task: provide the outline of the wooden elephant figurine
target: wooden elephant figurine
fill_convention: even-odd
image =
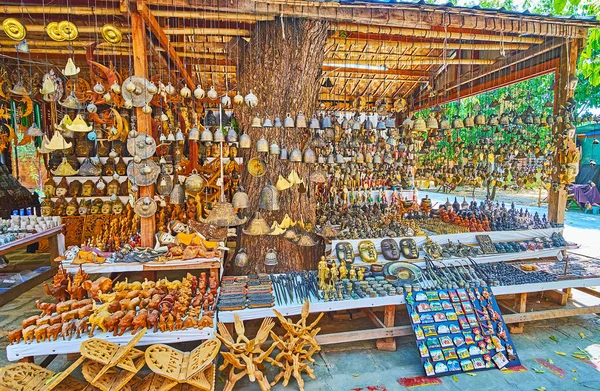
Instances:
[[[91,298],[98,302],[98,298],[99,300],[98,294],[102,292],[108,292],[112,288],[113,282],[110,278],[105,277],[101,277],[94,281],[87,280],[83,282],[83,288],[90,294]]]
[[[24,330],[29,327],[36,324],[37,320],[41,317],[38,315],[34,315],[23,320],[21,325],[23,330]]]
[[[36,342],[42,342],[46,340],[47,338],[47,330],[49,326],[48,324],[44,324],[34,329],[34,334]]]
[[[124,334],[126,330],[130,328],[134,319],[136,314],[135,310],[129,310],[119,321],[118,326],[115,330],[113,335],[118,335],[120,336]]]
[[[52,315],[56,310],[56,304],[54,303],[43,303],[39,300],[37,300],[36,303],[37,308],[41,310],[42,312],[41,316],[42,315]]]
[[[24,342],[29,343],[33,341],[34,337],[34,333],[36,329],[37,326],[35,324],[27,327],[22,330],[22,335]]]
[[[60,334],[64,341],[67,337],[69,341],[73,338],[72,337],[75,324],[76,320],[72,320],[67,322],[62,323],[61,333]]]
[[[91,326],[88,335],[92,337],[96,327],[100,327],[104,333],[108,330],[105,323],[107,319],[112,315],[107,309],[108,307],[108,303],[95,309],[95,312],[89,316],[89,322]]]
[[[89,325],[89,316],[86,316],[80,319],[76,320],[75,321],[75,326],[76,338],[80,338],[82,334],[87,333]]]
[[[105,325],[106,329],[109,332],[113,332],[115,336],[116,335],[119,322],[122,317],[126,315],[124,311],[117,311],[117,312],[108,317],[105,321]]]
[[[48,340],[52,341],[52,340],[56,341],[62,329],[62,323],[58,323],[47,327],[47,334]]]
[[[17,344],[22,340],[23,336],[22,329],[19,328],[19,329],[14,330],[9,332],[8,335],[9,344],[11,345],[13,344]]]
[[[158,330],[160,314],[158,310],[156,309],[155,309],[148,313],[147,322],[147,326],[148,328],[152,328],[154,332],[157,332]]]
[[[134,318],[132,322],[132,334],[136,334],[138,329],[147,327],[148,311],[147,309],[143,309],[138,312],[138,313]]]

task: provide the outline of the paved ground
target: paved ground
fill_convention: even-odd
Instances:
[[[512,336],[523,367],[515,371],[503,371],[491,370],[478,373],[474,376],[463,374],[457,376],[440,378],[439,384],[422,386],[429,390],[535,390],[600,390],[600,319],[594,315],[527,323],[524,334]],[[382,352],[377,350],[373,341],[325,346],[320,354],[315,356],[315,367],[316,381],[306,378],[305,390],[358,391],[382,391],[403,390],[416,382],[415,378],[423,374],[413,337],[402,337],[397,339],[397,352]],[[600,225],[600,216],[585,215],[579,212],[568,212],[565,233],[567,239],[580,243],[584,246],[579,251],[591,256],[600,256],[600,242],[598,236]],[[4,306],[0,307],[0,349],[4,349],[7,343],[6,336],[8,331],[17,327],[23,318],[37,313],[34,301],[44,295],[42,287],[37,287]],[[363,318],[350,321],[323,321],[323,333],[346,330],[369,321]],[[593,358],[589,361],[582,361],[570,356],[577,348],[586,349]],[[67,364],[65,356],[60,356],[48,367],[57,371],[62,370]],[[235,390],[260,390],[257,385],[244,380],[238,383]],[[574,300],[583,304],[591,302],[590,297],[575,293]],[[19,256],[19,261],[32,262],[46,255]],[[180,350],[192,350],[195,346],[195,342],[177,345]],[[218,374],[216,389],[222,390],[224,383],[224,375]],[[297,389],[293,379],[287,389],[278,384],[273,390]],[[430,199],[445,201],[446,195],[430,193]],[[0,366],[8,364],[5,355],[0,354]],[[247,324],[250,337],[257,325]],[[268,379],[273,379],[273,371],[267,370]],[[564,352],[566,356],[558,355],[555,351]],[[554,342],[549,336],[555,336],[558,342]],[[584,339],[578,334],[583,333]],[[37,358],[36,363],[43,359]]]

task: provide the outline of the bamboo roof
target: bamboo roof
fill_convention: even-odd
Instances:
[[[319,98],[324,105],[330,106],[364,97],[370,102],[406,99],[416,107],[425,107],[481,92],[487,89],[555,71],[562,47],[571,42],[584,41],[589,27],[596,27],[600,24],[593,19],[520,13],[499,9],[468,8],[449,5],[431,5],[423,2],[347,1],[310,2],[301,0],[104,0],[95,2],[93,7],[85,0],[72,0],[69,6],[60,6],[55,2],[32,0],[25,6],[0,6],[0,22],[7,17],[17,18],[27,27],[27,43],[32,53],[17,53],[14,42],[0,32],[0,61],[7,67],[18,65],[28,73],[42,75],[51,67],[62,68],[69,56],[73,56],[80,67],[85,68],[86,52],[93,61],[105,64],[112,63],[121,74],[130,74],[132,49],[130,41],[131,21],[130,12],[136,9],[154,19],[162,33],[151,30],[148,36],[150,48],[149,71],[178,85],[199,83],[206,89],[214,85],[217,91],[234,90],[236,86],[236,66],[240,60],[240,45],[250,45],[253,32],[259,34],[261,23],[280,17],[299,17],[329,20],[330,28],[323,68],[323,85]],[[80,36],[72,42],[55,42],[44,31],[48,22],[69,20],[77,26]],[[109,22],[123,31],[123,41],[115,46],[103,41],[100,28]]]

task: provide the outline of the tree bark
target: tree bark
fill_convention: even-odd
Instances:
[[[258,106],[251,109],[246,106],[236,108],[236,115],[241,129],[245,129],[253,141],[252,149],[240,150],[245,163],[256,157],[262,157],[267,163],[267,172],[263,177],[255,178],[244,167],[241,182],[249,196],[249,206],[245,212],[250,220],[258,209],[261,189],[269,183],[275,185],[279,176],[287,177],[293,168],[309,187],[307,193],[299,194],[297,185],[279,193],[280,210],[272,212],[260,211],[270,225],[274,221],[280,222],[286,213],[294,220],[315,223],[316,209],[312,185],[308,179],[313,165],[281,161],[279,157],[256,152],[255,144],[263,135],[270,144],[274,141],[289,152],[296,147],[303,151],[311,138],[308,129],[282,128],[250,128],[253,117],[258,114],[263,121],[267,114],[273,122],[275,115],[283,120],[287,112],[294,117],[302,111],[309,121],[314,112],[321,83],[321,72],[328,29],[327,22],[303,19],[277,18],[272,21],[257,22],[249,43],[244,48],[238,47],[242,53],[238,58],[238,90],[245,95],[251,90],[258,98]],[[246,268],[234,268],[233,273],[266,272],[270,273],[292,270],[315,270],[319,255],[323,253],[323,247],[300,247],[280,236],[248,236],[238,230],[238,248],[246,247],[249,261]],[[274,267],[265,267],[264,261],[267,248],[276,248],[279,264]]]

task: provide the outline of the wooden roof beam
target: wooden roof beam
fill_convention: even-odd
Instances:
[[[474,69],[461,75],[460,80],[453,80],[436,89],[446,91],[450,89],[456,88],[465,84],[484,77],[523,61],[536,57],[555,49],[565,42],[561,39],[553,39],[553,40],[545,44],[532,47],[525,51],[519,52],[500,61],[492,65],[482,67],[478,69]],[[438,75],[438,80],[448,80],[443,75]],[[422,96],[417,99],[422,100],[426,98]]]
[[[429,77],[429,72],[421,71],[417,70],[401,69],[389,69],[385,70],[381,69],[368,69],[348,67],[343,65],[338,66],[336,65],[333,66],[329,65],[323,65],[322,70],[326,72],[348,73],[367,74],[394,75],[404,76],[425,77]]]
[[[503,47],[505,51],[521,50],[527,50],[531,45],[523,43],[472,43],[450,42],[445,43],[437,41],[433,42],[393,42],[385,40],[381,41],[370,39],[329,38],[328,43],[348,46],[357,45],[374,46],[379,45],[384,46],[386,50],[404,50],[413,48],[418,49],[437,49],[483,51],[500,51]],[[338,49],[337,52],[354,52],[352,51]]]
[[[79,35],[84,34],[96,34],[101,32],[102,26],[77,26],[78,31]],[[46,33],[45,26],[43,25],[39,25],[25,24],[28,33]],[[123,34],[130,33],[131,29],[127,27],[128,28],[120,28]],[[0,23],[0,31],[4,31],[3,27]],[[68,45],[67,41],[62,43],[66,46]]]
[[[559,59],[555,59],[515,72],[506,72],[501,76],[473,86],[453,92],[443,97],[442,103],[434,98],[415,104],[415,110],[421,110],[439,104],[445,104],[468,97],[480,94],[485,92],[494,90],[509,85],[517,83],[551,73],[558,67]]]
[[[527,36],[502,35],[498,34],[489,34],[489,32],[465,32],[437,31],[427,27],[422,28],[417,25],[412,28],[353,24],[338,24],[332,26],[332,30],[340,32],[349,39],[356,38],[376,40],[380,39],[382,40],[407,39],[405,37],[442,40],[446,39],[472,41],[519,43],[538,44],[544,42],[543,38]]]
[[[597,25],[592,21],[577,21],[530,15],[514,15],[497,11],[488,11],[437,6],[429,6],[425,4],[365,3],[354,2],[350,4],[344,4],[324,2],[315,3],[305,2],[291,4],[289,0],[277,4],[272,0],[267,1],[245,0],[147,0],[148,4],[186,8],[192,8],[218,12],[242,13],[271,16],[298,17],[327,20],[340,23],[354,23],[409,28],[447,25],[450,28],[473,29],[485,31],[502,31],[506,34],[529,34],[538,36],[575,37],[587,36],[587,28]]]
[[[324,63],[328,65],[351,66],[354,64],[361,65],[384,66],[407,65],[441,65],[445,64],[450,65],[490,65],[496,63],[496,60],[492,59],[478,59],[466,58],[460,59],[420,56],[409,57],[411,56],[397,57],[381,54],[381,57],[389,57],[386,59],[350,59],[328,58],[324,59]]]
[[[136,7],[137,5],[137,10],[143,19],[147,29],[155,36],[159,43],[160,47],[167,51],[170,59],[175,65],[184,79],[189,88],[193,90],[196,88],[196,82],[191,74],[187,70],[180,58],[174,47],[170,45],[170,41],[168,36],[165,33],[155,17],[152,14],[150,10],[146,5],[143,0],[137,0]]]

